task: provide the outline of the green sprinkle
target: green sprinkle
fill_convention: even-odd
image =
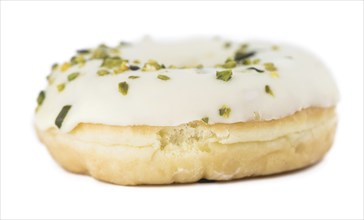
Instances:
[[[129,61],[123,60],[119,66],[113,70],[114,74],[119,74],[124,72],[128,70],[129,69],[128,62]]]
[[[147,63],[157,66],[160,66],[157,61],[153,60],[154,59],[149,59]]]
[[[201,120],[208,124],[209,120],[209,118],[207,117],[203,117]]]
[[[89,54],[91,51],[87,49],[81,49],[76,51],[78,52],[76,53],[81,54]]]
[[[116,56],[116,57],[105,58],[102,64],[101,63],[101,67],[113,68],[117,67],[121,65],[123,61],[121,58]]]
[[[105,48],[99,47],[101,48],[98,48],[94,50],[92,55],[91,58],[94,59],[103,59],[108,57],[108,54]]]
[[[232,68],[236,67],[236,61],[232,60],[228,60],[225,62],[226,63],[221,66],[224,68]]]
[[[229,81],[232,77],[232,70],[225,70],[223,71],[217,71],[216,74],[216,79],[222,80],[225,81]]]
[[[54,64],[53,64],[51,69],[53,70],[51,71],[56,71],[59,65],[56,63]]]
[[[249,59],[245,59],[244,61],[243,59],[243,65],[251,65],[252,63],[253,62]]]
[[[71,81],[75,79],[79,76],[79,73],[77,72],[76,72],[69,74],[67,77],[68,81]]]
[[[71,65],[82,64],[84,64],[86,62],[84,58],[82,57],[84,56],[79,55],[81,56],[73,56],[70,61]]]
[[[244,60],[249,58],[255,55],[256,52],[252,51],[254,52],[246,52],[244,48],[244,50],[241,49],[237,51],[234,56],[234,60],[238,62],[240,61],[244,61]]]
[[[269,85],[265,85],[265,92],[270,95],[273,96],[274,96],[274,94]]]
[[[44,100],[46,95],[44,91],[41,91],[38,96],[37,98],[37,102],[39,106],[43,103]]]
[[[159,79],[164,80],[168,80],[171,78],[165,75],[161,75],[161,74],[156,77]]]
[[[131,79],[135,79],[140,78],[140,76],[136,76],[132,75],[127,78]]]
[[[273,63],[264,63],[264,66],[267,71],[277,71],[277,69]]]
[[[119,92],[125,96],[126,95],[127,95],[129,87],[130,86],[126,83],[128,82],[123,81],[125,82],[121,82],[118,84]]]
[[[219,110],[219,115],[225,118],[228,118],[231,112],[231,109],[227,106],[226,105],[222,106]]]
[[[102,76],[110,74],[111,73],[107,70],[102,69],[97,71],[97,75]]]
[[[142,71],[154,71],[158,70],[162,68],[160,64],[154,60],[150,59],[147,63],[145,63],[142,69]]]
[[[234,60],[238,62],[243,60],[255,54],[251,54],[247,53],[248,44],[244,44],[235,52],[234,59]]]
[[[64,106],[58,115],[55,121],[55,125],[60,129],[65,118],[67,114],[71,107],[71,105],[68,105]]]
[[[61,83],[63,84],[58,84],[57,87],[58,92],[62,92],[63,91],[65,87],[65,83]]]

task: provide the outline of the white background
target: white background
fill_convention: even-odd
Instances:
[[[42,2],[1,2],[1,217],[5,219],[18,218],[32,219],[75,218],[202,218],[289,218],[342,219],[363,218],[363,2],[310,2],[267,2],[263,1],[253,2],[79,2]],[[35,101],[39,91],[46,86],[45,76],[49,73],[51,64],[69,59],[76,49],[95,46],[102,42],[113,46],[121,40],[139,40],[145,33],[157,38],[179,38],[198,35],[212,36],[216,35],[239,40],[256,38],[294,43],[309,49],[318,55],[333,71],[341,92],[341,100],[338,106],[339,125],[334,146],[322,162],[305,170],[285,175],[224,183],[205,183],[185,185],[138,187],[123,187],[99,182],[89,177],[71,174],[61,169],[52,159],[43,145],[38,142],[32,126]]]

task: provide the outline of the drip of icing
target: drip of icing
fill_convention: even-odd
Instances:
[[[187,41],[161,43],[148,40],[120,48],[120,56],[131,61],[137,59],[141,61],[140,68],[148,59],[153,59],[167,66],[171,65],[182,66],[195,66],[202,63],[203,68],[193,68],[161,69],[156,71],[144,72],[140,69],[133,71],[129,70],[119,74],[111,74],[103,76],[97,74],[103,59],[95,59],[87,61],[84,65],[74,65],[64,72],[57,70],[52,73],[53,83],[45,89],[46,97],[36,114],[35,119],[36,125],[41,131],[55,126],[55,119],[64,105],[72,105],[62,124],[61,131],[68,132],[80,123],[90,123],[126,126],[131,125],[174,126],[208,117],[210,124],[244,122],[256,119],[265,120],[278,119],[292,114],[305,108],[314,107],[330,107],[336,105],[338,98],[338,93],[336,85],[327,68],[314,56],[300,49],[286,45],[279,45],[279,50],[272,50],[272,44],[264,42],[249,42],[249,50],[256,52],[252,59],[260,58],[259,64],[247,65],[239,65],[232,69],[232,78],[228,81],[216,80],[216,72],[225,69],[215,68],[216,64],[223,64],[228,57],[234,57],[234,53],[241,45],[233,42],[227,49],[221,40],[196,39]],[[119,82],[127,82],[129,87],[127,95],[122,95],[118,89]],[[219,109],[223,106],[228,106],[231,110],[228,118],[219,115]],[[265,69],[263,64],[268,62],[273,63],[278,70],[273,73]],[[76,79],[68,83],[67,76],[75,71],[80,73]],[[61,93],[57,89],[57,84],[66,83],[65,89]],[[170,80],[161,80],[156,77],[161,74],[168,76]],[[250,66],[266,72],[260,73],[253,69],[247,70]],[[271,89],[273,95],[266,92],[266,84]],[[128,76],[140,76],[136,79],[129,79]]]

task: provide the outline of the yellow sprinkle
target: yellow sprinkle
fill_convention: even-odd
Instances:
[[[64,72],[70,68],[70,66],[71,66],[69,62],[66,62],[62,64],[61,69],[60,67],[61,72]]]
[[[80,66],[84,65],[86,61],[82,55],[78,55],[80,56],[75,56],[71,58],[70,63],[72,65],[74,65],[79,64]]]
[[[110,72],[108,70],[102,69],[97,71],[97,75],[102,76],[110,74]]]
[[[128,70],[129,69],[129,65],[128,67],[127,62],[123,61],[120,66],[115,69],[114,70],[114,74],[117,74],[122,73]]]
[[[142,71],[155,71],[161,69],[162,67],[161,65],[157,63],[157,61],[151,59],[146,63],[145,63],[142,69]]]
[[[277,71],[277,69],[273,63],[264,63],[264,66],[267,71]]]
[[[118,85],[119,91],[121,94],[125,96],[126,95],[127,95],[129,87],[128,83],[124,81],[125,82],[120,82]]]
[[[221,66],[224,68],[232,68],[236,67],[236,61],[227,61],[226,63]]]
[[[65,83],[61,83],[63,84],[58,84],[57,87],[58,92],[59,92],[63,91],[65,87]]]
[[[135,64],[140,64],[142,62],[138,59],[136,59],[132,62]]]
[[[157,69],[152,65],[147,63],[143,66],[142,71],[154,71]]]
[[[105,48],[104,47],[100,47],[94,50],[92,55],[91,58],[94,59],[103,59],[109,56],[108,55],[108,54]]]
[[[272,78],[279,78],[279,75],[277,71],[273,71],[269,73]]]

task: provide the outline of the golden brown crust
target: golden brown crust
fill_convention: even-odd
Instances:
[[[68,170],[77,173],[89,174],[97,179],[123,185],[184,183],[197,181],[202,178],[214,180],[227,180],[283,172],[304,167],[314,163],[322,158],[332,144],[336,126],[335,108],[309,108],[279,120],[265,121],[255,121],[230,124],[220,124],[208,125],[202,122],[198,121],[178,126],[113,126],[94,124],[80,124],[69,133],[62,133],[53,128],[45,131],[37,130],[38,135],[58,163]]]

